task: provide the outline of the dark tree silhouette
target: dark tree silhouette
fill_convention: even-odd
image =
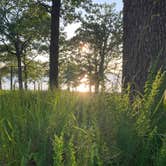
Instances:
[[[124,0],[124,39],[123,62],[123,79],[124,87],[126,87],[128,83],[132,84],[131,88],[138,91],[143,92],[145,83],[147,79],[149,72],[152,66],[158,58],[157,69],[166,66],[166,0]]]
[[[59,50],[59,34],[60,18],[60,14],[61,0],[52,0],[51,19],[51,33],[50,50],[50,65],[49,76],[50,80],[49,84],[51,89],[58,88],[58,68]]]

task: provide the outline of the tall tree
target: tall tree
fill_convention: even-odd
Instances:
[[[95,88],[97,93],[99,89],[99,85],[104,91],[105,71],[108,69],[109,63],[113,57],[121,55],[120,54],[122,43],[122,34],[121,13],[117,13],[114,9],[115,4],[106,4],[106,3],[101,5],[97,4],[93,4],[90,8],[87,8],[87,12],[83,18],[81,20],[82,24],[80,28],[77,30],[78,34],[77,35],[83,43],[88,44],[91,51],[91,60],[90,60],[87,55],[88,65],[91,70],[93,64],[93,66],[95,77]],[[89,72],[90,74],[91,76],[91,72]]]
[[[166,19],[166,13],[165,15],[166,7],[166,0],[124,0],[124,38],[123,61],[123,83],[125,88],[129,82],[131,85],[131,90],[137,90],[143,93],[145,83],[147,79],[150,69],[155,62],[158,70],[161,67],[166,67],[166,25],[165,27]]]
[[[44,28],[49,25],[47,25],[41,24],[48,18],[43,9],[39,6],[38,7],[34,9],[34,7],[28,3],[27,2],[29,1],[23,0],[16,1],[14,0],[2,0],[0,3],[0,38],[1,42],[5,45],[7,51],[11,54],[15,55],[17,59],[18,73],[18,75],[19,89],[23,89],[22,67],[22,59],[23,53],[31,44],[34,40],[38,40],[41,35],[45,34],[44,31],[45,31],[49,28]]]
[[[14,75],[17,75],[13,72],[16,71],[13,69],[17,66],[16,57],[11,54],[12,51],[13,53],[13,49],[12,45],[8,44],[6,49],[6,45],[2,44],[1,46],[0,44],[0,61],[4,63],[7,69],[8,70],[5,70],[9,72],[5,75],[8,75],[10,71],[10,88],[12,91],[13,79]],[[9,49],[10,51],[7,50]]]
[[[62,16],[64,21],[70,22],[75,19],[76,14],[75,12],[75,8],[81,6],[79,5],[85,2],[89,2],[91,0],[76,0],[78,1],[72,0],[37,0],[37,4],[39,4],[45,8],[47,12],[51,13],[51,26],[50,47],[50,53],[49,72],[49,85],[51,89],[58,88],[59,84],[58,82],[59,66],[59,39],[60,21],[60,16]],[[50,5],[51,2],[51,7]]]
[[[6,76],[7,76],[8,72],[8,68],[5,64],[1,63],[0,64],[0,91],[2,88],[2,78]]]
[[[51,33],[50,50],[50,58],[49,65],[50,63],[49,78],[50,79],[49,81],[50,87],[51,89],[58,88],[58,81],[59,65],[59,61],[58,63],[59,57],[59,34],[60,18],[60,14],[61,0],[52,0],[51,15]]]

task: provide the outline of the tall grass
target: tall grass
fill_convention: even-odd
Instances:
[[[40,166],[124,166],[166,166],[166,102],[164,94],[166,78],[164,73],[159,72],[153,81],[146,86],[145,92],[145,96],[136,96],[133,103],[130,102],[130,98],[128,94],[117,94],[119,93],[93,95],[64,92],[14,92],[0,92],[0,165],[5,166],[31,166],[35,165]]]

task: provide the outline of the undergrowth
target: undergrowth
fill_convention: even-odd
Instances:
[[[0,92],[0,166],[31,166],[35,165],[40,166],[166,166],[166,99],[164,93],[166,86],[166,78],[165,73],[158,72],[157,76],[145,86],[145,95],[141,96],[137,95],[132,103],[128,94],[113,93],[113,94],[104,93],[97,95],[93,95],[64,92],[14,92]]]

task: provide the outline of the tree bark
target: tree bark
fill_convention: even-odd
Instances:
[[[10,90],[13,90],[13,66],[11,66],[10,69]]]
[[[0,90],[2,90],[2,78],[0,76]]]
[[[24,71],[23,69],[24,73],[24,87],[26,91],[28,88],[28,74],[26,60],[26,53],[23,57]]]
[[[89,91],[91,94],[92,90],[92,74],[90,70],[89,77]]]
[[[105,87],[104,89],[104,67],[105,55],[102,53],[100,53],[100,58],[99,71],[99,85],[101,85],[101,91],[104,91]]]
[[[58,62],[59,56],[59,34],[60,18],[60,14],[61,0],[52,0],[51,20],[51,33],[50,50],[50,62],[49,81],[50,89],[58,88],[58,82],[59,64],[59,60]]]
[[[126,88],[129,82],[131,85],[131,89],[135,91],[144,92],[144,86],[148,76],[151,66],[156,62],[157,58],[159,61],[157,65],[157,70],[161,67],[165,67],[166,63],[166,13],[165,15],[166,7],[166,1],[164,0],[124,0],[124,34],[123,39],[124,43],[123,54],[123,86]]]
[[[99,83],[100,83],[99,79],[98,66],[97,62],[95,62],[95,93],[98,93],[99,91]]]
[[[25,79],[24,77],[25,81],[24,79],[24,85],[26,91],[28,88],[28,75],[27,70],[27,66],[24,62],[24,75]]]
[[[36,90],[36,81],[33,81],[33,88],[35,92]]]
[[[21,54],[19,48],[19,44],[16,44],[16,54],[17,60],[18,72],[18,76],[19,90],[22,90],[23,88],[22,74],[22,67],[21,58]]]

